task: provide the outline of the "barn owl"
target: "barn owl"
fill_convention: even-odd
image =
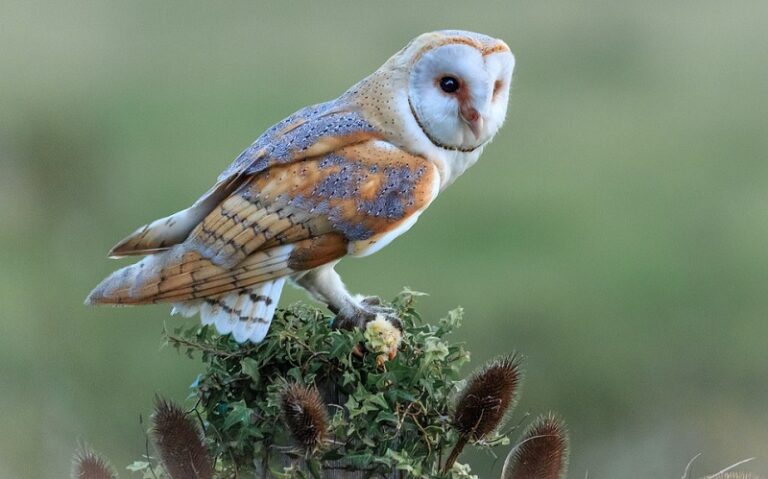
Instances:
[[[140,228],[109,251],[112,257],[143,255],[144,259],[112,273],[89,294],[86,304],[132,305],[171,302],[174,312],[188,317],[199,313],[204,324],[213,324],[220,334],[231,334],[237,342],[259,343],[266,335],[286,279],[302,287],[334,313],[338,327],[363,326],[383,316],[397,323],[397,318],[375,300],[350,294],[333,267],[345,256],[363,257],[376,252],[412,227],[419,216],[441,192],[477,160],[505,120],[510,86],[515,60],[508,46],[500,39],[465,31],[439,31],[419,35],[378,69],[336,99],[302,109],[269,128],[220,175],[216,184],[190,207]]]

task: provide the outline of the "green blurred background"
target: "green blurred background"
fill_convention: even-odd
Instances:
[[[77,440],[86,440],[122,467],[142,454],[145,439],[138,417],[149,413],[154,392],[183,400],[200,364],[159,346],[169,308],[95,309],[81,304],[89,289],[121,263],[104,258],[111,245],[138,226],[191,204],[230,161],[268,126],[304,105],[334,98],[421,32],[447,27],[477,30],[505,39],[518,57],[508,122],[479,163],[438,199],[411,232],[372,258],[344,261],[339,268],[352,290],[391,297],[405,285],[432,294],[420,303],[426,317],[435,318],[458,304],[466,308],[466,322],[459,335],[474,353],[473,365],[513,348],[527,355],[527,379],[518,413],[558,410],[569,424],[572,442],[571,478],[677,478],[697,452],[696,473],[713,472],[744,457],[759,457],[745,469],[768,472],[768,36],[768,3],[763,0],[475,2],[278,2],[70,1],[3,0],[0,6],[0,435],[0,477],[65,478]],[[501,461],[482,454],[469,459],[482,478],[498,477]],[[302,292],[289,289],[285,302],[305,298]]]

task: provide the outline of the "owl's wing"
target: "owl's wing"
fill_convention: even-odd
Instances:
[[[439,177],[436,167],[426,159],[409,154],[383,141],[372,140],[344,147],[323,155],[271,166],[258,172],[206,216],[192,231],[186,240],[162,255],[151,256],[114,274],[95,289],[89,301],[100,303],[136,304],[156,302],[180,302],[203,298],[211,298],[310,269],[336,260],[347,254],[363,255],[376,250],[410,227],[437,194]]]
[[[251,177],[273,166],[286,164],[311,157],[323,155],[345,146],[380,138],[376,129],[363,118],[343,95],[337,100],[304,108],[271,127],[240,155],[218,178],[218,182],[191,207],[141,227],[113,247],[108,256],[117,257],[157,253],[185,240],[196,226],[222,201]]]

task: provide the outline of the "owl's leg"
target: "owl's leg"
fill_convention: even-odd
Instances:
[[[382,306],[379,298],[373,297],[363,298],[359,296],[354,296],[349,293],[338,274],[334,269],[335,263],[331,263],[314,269],[294,279],[297,284],[305,289],[316,299],[326,304],[331,311],[337,315],[332,326],[337,328],[348,329],[356,327],[363,329],[367,328],[369,323],[379,320],[387,321],[397,330],[398,338],[393,350],[388,352],[392,358],[396,353],[402,328],[402,324],[395,310]]]
[[[383,316],[395,325],[398,329],[402,329],[399,319],[393,309],[382,306],[380,298],[374,297],[351,296],[338,274],[334,269],[335,262],[315,268],[300,276],[295,278],[295,282],[306,290],[317,300],[326,304],[331,311],[337,315],[333,323],[335,327],[349,329],[355,327],[364,328],[371,321]]]

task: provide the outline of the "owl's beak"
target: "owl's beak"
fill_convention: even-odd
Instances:
[[[476,139],[479,139],[483,129],[483,118],[475,108],[467,105],[463,105],[460,109],[460,115],[462,119],[472,132]]]

